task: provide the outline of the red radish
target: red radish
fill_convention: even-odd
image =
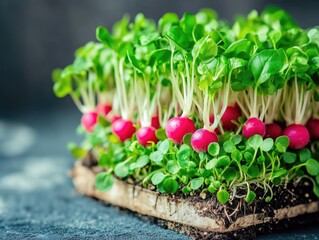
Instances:
[[[126,140],[131,138],[134,133],[135,133],[136,129],[133,124],[130,120],[125,120],[121,118],[119,119],[118,119],[112,123],[112,130],[113,134],[117,136],[120,140],[120,141],[124,142]]]
[[[113,115],[115,116],[112,116],[110,121],[112,122],[112,123],[121,118],[121,117],[117,115]]]
[[[97,123],[98,114],[95,112],[86,112],[88,113],[84,113],[81,119],[81,123],[83,127],[87,132],[92,133],[94,130],[94,128]]]
[[[276,123],[269,123],[271,124],[266,124],[266,131],[265,138],[271,138],[275,140],[277,137],[281,136],[282,132],[282,128]]]
[[[241,116],[242,111],[241,113],[241,109],[238,103],[236,102],[235,101],[234,107],[238,112]]]
[[[158,129],[160,126],[159,117],[156,115],[152,117],[151,122],[151,126],[156,129]]]
[[[158,143],[158,140],[155,134],[156,130],[155,128],[151,126],[152,127],[143,127],[138,130],[136,135],[137,137],[138,142],[144,147],[150,144],[150,142]]]
[[[193,121],[190,119],[186,117],[173,117],[167,122],[166,127],[166,133],[167,137],[177,144],[181,144],[184,136],[189,133],[194,133],[196,129]]]
[[[265,135],[266,131],[266,127],[264,123],[259,119],[254,117],[250,118],[249,118],[244,125],[242,130],[243,134],[246,138],[250,138],[252,136],[256,134],[261,135],[262,137]]]
[[[228,106],[225,111],[221,119],[222,125],[225,130],[229,130],[231,131],[236,129],[237,127],[237,125],[232,122],[238,122],[238,118],[240,117],[240,113],[236,108],[232,106]]]
[[[103,104],[104,103],[99,103],[97,106],[97,113],[102,116],[105,117],[107,116],[112,109],[112,106],[111,105]]]
[[[319,140],[319,119],[312,118],[308,120],[307,127],[311,137],[314,140]]]
[[[220,131],[217,127],[214,131],[217,135],[220,135]]]
[[[310,135],[307,129],[304,125],[300,124],[291,124],[283,131],[283,135],[287,136],[288,137],[290,141],[289,146],[291,149],[295,149],[295,150],[304,148],[309,142],[310,140]]]
[[[215,119],[213,114],[211,114],[209,118],[210,122],[210,124],[213,124]]]
[[[199,129],[194,132],[191,138],[191,144],[193,148],[196,152],[207,152],[208,147],[210,143],[214,142],[218,142],[218,138],[216,133],[215,132],[211,132],[206,129],[202,128],[203,129]]]

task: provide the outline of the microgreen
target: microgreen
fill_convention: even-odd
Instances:
[[[90,155],[97,159],[97,164],[104,170],[96,176],[95,187],[101,191],[109,190],[117,178],[126,180],[130,178],[147,188],[152,183],[160,193],[173,194],[181,192],[186,195],[210,192],[223,205],[237,197],[243,198],[248,203],[252,203],[257,197],[259,187],[264,191],[263,199],[268,203],[273,197],[272,187],[304,178],[312,182],[314,192],[319,198],[319,144],[315,141],[309,143],[309,138],[319,140],[310,127],[304,126],[309,119],[318,119],[319,103],[319,32],[318,27],[301,29],[283,9],[269,7],[260,14],[254,10],[246,16],[238,18],[232,26],[222,22],[212,10],[204,9],[195,14],[186,13],[180,18],[174,13],[166,13],[157,24],[139,13],[131,23],[127,15],[113,26],[112,32],[100,25],[96,30],[96,37],[99,42],[89,42],[76,51],[74,62],[64,68],[53,71],[52,76],[54,83],[53,89],[58,98],[70,95],[79,110],[83,113],[82,124],[77,131],[86,137],[80,147],[73,143],[68,146],[74,157],[80,159]],[[270,134],[267,126],[279,121],[289,126],[283,131],[277,123],[280,133],[275,136]],[[100,104],[111,109],[109,113],[103,115],[98,111]],[[197,144],[193,138],[196,129],[204,135]],[[229,108],[239,115],[226,118]],[[119,118],[123,124],[117,130],[115,118]],[[242,196],[236,194],[237,188],[246,193]],[[226,120],[233,125],[227,129]],[[169,125],[172,119],[178,120]],[[314,128],[319,127],[315,121]]]

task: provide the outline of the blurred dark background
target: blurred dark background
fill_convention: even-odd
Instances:
[[[224,0],[220,1],[206,0],[101,0],[0,0],[0,82],[0,114],[42,109],[48,109],[61,106],[66,107],[70,106],[70,99],[56,99],[52,92],[51,71],[55,68],[64,66],[72,62],[75,49],[87,42],[95,39],[95,28],[99,25],[110,27],[127,12],[133,17],[140,12],[144,13],[147,17],[158,20],[162,14],[169,11],[176,12],[180,15],[184,12],[195,12],[202,7],[210,7],[216,9],[221,18],[231,22],[237,14],[246,14],[253,9],[261,10],[270,3],[285,8],[301,26],[305,28],[319,24],[318,10],[319,6],[319,1],[313,0],[291,0],[287,1],[251,0]]]

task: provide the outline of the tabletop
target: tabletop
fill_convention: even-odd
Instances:
[[[80,195],[74,190],[69,172],[75,160],[69,155],[66,145],[69,140],[75,140],[80,141],[80,137],[75,134],[75,129],[79,121],[79,113],[72,111],[52,110],[48,112],[31,112],[3,117],[0,116],[0,239],[153,239],[189,239],[188,237],[163,228],[140,218],[133,214]],[[298,227],[285,232],[269,235],[259,236],[258,239],[319,239],[319,228],[315,225]]]

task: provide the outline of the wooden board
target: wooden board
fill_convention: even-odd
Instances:
[[[94,188],[95,175],[94,171],[82,165],[81,162],[77,162],[72,172],[73,181],[77,191],[88,196],[93,197],[110,204],[131,210],[140,214],[153,217],[185,226],[195,228],[204,232],[225,233],[234,231],[256,225],[291,218],[310,213],[314,213],[319,211],[319,201],[297,205],[292,207],[279,209],[275,210],[275,217],[268,217],[261,213],[257,213],[244,216],[237,218],[233,223],[226,225],[224,219],[220,216],[212,213],[208,214],[203,214],[207,206],[202,202],[195,202],[190,201],[186,198],[180,198],[163,194],[143,188],[140,186],[133,185],[123,181],[116,180],[111,190],[107,192],[102,192]]]

